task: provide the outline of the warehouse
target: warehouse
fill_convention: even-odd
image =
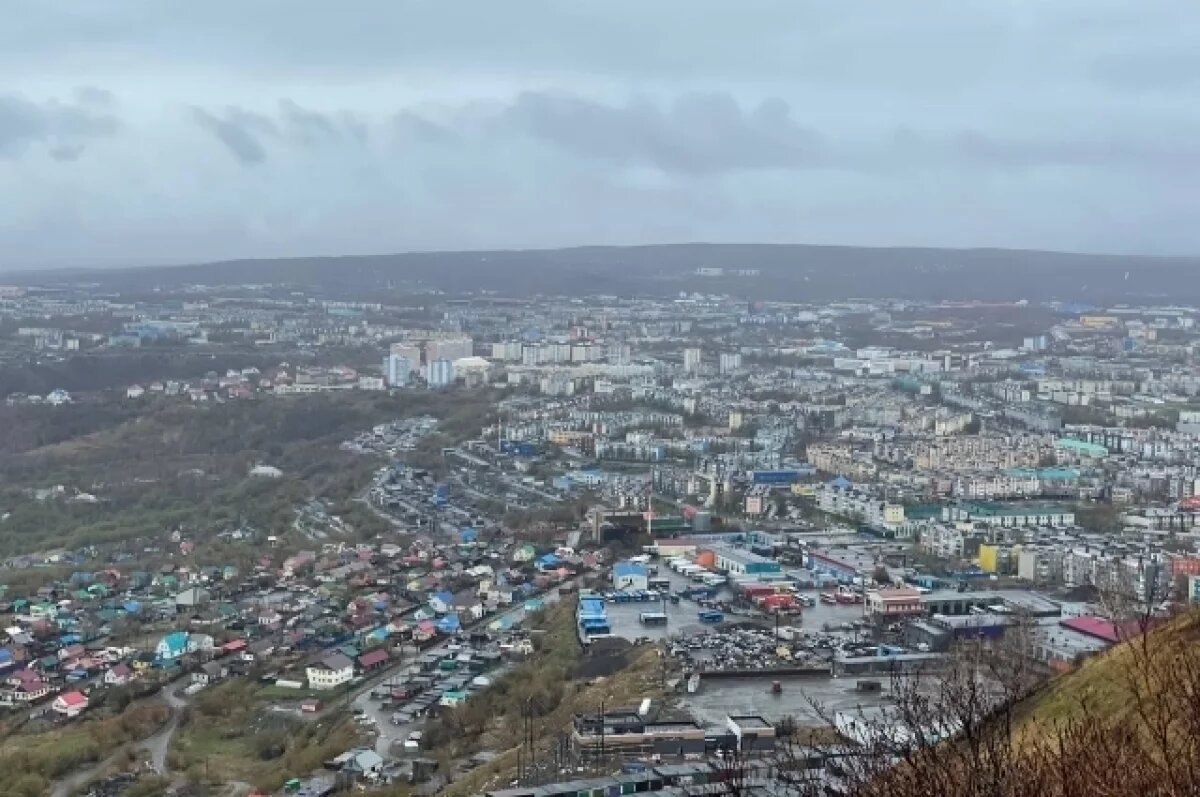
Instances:
[[[756,575],[778,573],[782,571],[779,562],[744,549],[739,549],[723,546],[714,546],[712,550],[715,556],[715,564],[717,569],[733,575],[750,574]]]

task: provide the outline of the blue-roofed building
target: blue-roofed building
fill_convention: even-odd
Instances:
[[[459,535],[460,543],[464,544],[468,544],[476,542],[478,535],[478,531],[473,528],[461,528]]]
[[[587,635],[609,634],[610,630],[603,598],[593,593],[591,594],[581,594],[577,608],[577,620],[581,631]]]
[[[189,633],[183,631],[175,631],[163,636],[156,647],[155,652],[156,665],[163,666],[173,663],[182,657],[186,653]]]
[[[555,553],[547,553],[538,558],[536,561],[538,568],[544,570],[557,568],[561,564],[561,560]]]
[[[630,561],[622,561],[615,564],[612,570],[612,579],[614,588],[621,590],[646,590],[648,586],[648,573],[645,563]]]
[[[491,621],[488,625],[488,629],[492,631],[507,631],[514,627],[515,618],[510,615],[503,615]]]
[[[454,597],[451,592],[443,590],[435,593],[431,596],[429,602],[430,606],[436,613],[441,614],[449,611],[453,604]]]
[[[461,624],[457,614],[448,614],[436,621],[435,626],[438,631],[443,634],[456,634],[461,628]]]
[[[379,643],[385,642],[388,636],[388,632],[386,627],[381,626],[371,630],[364,635],[364,642],[368,644]]]
[[[828,483],[830,487],[844,489],[846,489],[852,486],[852,482],[844,476],[840,475],[833,479]]]

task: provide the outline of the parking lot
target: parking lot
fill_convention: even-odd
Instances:
[[[699,623],[698,612],[702,607],[694,601],[682,598],[678,603],[663,601],[619,603],[605,602],[611,634],[632,640],[643,638],[657,640],[681,634],[690,634],[713,627]],[[862,605],[827,605],[818,601],[815,606],[803,609],[800,615],[779,618],[782,626],[796,626],[812,631],[819,631],[827,626],[836,627],[861,619],[863,612]],[[671,583],[671,591],[675,592],[695,585],[682,575],[672,571],[662,561],[654,563],[660,568],[656,578],[668,578]],[[641,624],[640,615],[644,612],[664,612],[668,618],[666,626],[649,626]],[[756,615],[749,613],[745,616],[726,612],[725,623],[753,620]],[[729,587],[722,587],[717,594],[716,600],[733,600],[733,594]],[[757,614],[760,621],[774,623]],[[812,591],[812,595],[815,599],[818,592]]]

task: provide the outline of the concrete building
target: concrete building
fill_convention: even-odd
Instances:
[[[1006,504],[990,502],[962,502],[958,505],[943,508],[943,520],[953,522],[970,522],[1005,527],[1047,526],[1052,527],[1066,527],[1075,525],[1075,513],[1070,508],[1051,504],[1033,503],[1022,503]]]
[[[451,362],[456,360],[473,356],[473,340],[466,336],[453,336],[455,337],[435,338],[427,341],[425,349],[427,364],[439,359],[444,359]]]
[[[845,479],[835,479],[821,487],[817,494],[817,506],[821,511],[854,519],[882,529],[893,529],[903,523],[905,518],[903,505],[892,503],[856,488]]]
[[[683,350],[683,367],[684,371],[690,374],[698,373],[702,364],[702,350],[697,347],[690,347]]]
[[[389,387],[398,387],[407,385],[413,368],[410,360],[406,357],[390,352],[384,359],[383,369],[385,382]]]
[[[440,388],[449,386],[455,381],[455,370],[452,362],[447,359],[435,359],[430,361],[426,368],[426,380],[429,386],[433,388]]]
[[[419,371],[422,361],[422,350],[420,344],[409,342],[399,342],[391,344],[389,348],[389,354],[404,358],[409,362],[410,372]]]
[[[742,358],[740,353],[721,353],[719,359],[719,371],[721,375],[729,375],[734,373],[741,369],[742,363]]]
[[[922,614],[924,610],[921,601],[921,595],[917,590],[906,587],[885,587],[880,589],[867,591],[865,601],[865,611],[867,615],[880,619],[909,617]]]

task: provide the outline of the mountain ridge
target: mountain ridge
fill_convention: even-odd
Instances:
[[[676,295],[682,291],[732,294],[750,299],[824,301],[848,298],[1051,300],[1094,302],[1200,299],[1200,285],[1188,285],[1200,271],[1200,257],[1102,254],[995,248],[875,247],[771,243],[757,244],[684,243],[625,246],[592,245],[553,249],[443,251],[277,258],[248,258],[182,265],[8,273],[6,279],[44,284],[83,281],[125,290],[141,286],[172,290],[191,284],[281,284],[316,287],[348,294],[436,291],[451,294],[491,292],[517,297],[556,294]],[[698,276],[698,268],[725,269],[723,276]]]

